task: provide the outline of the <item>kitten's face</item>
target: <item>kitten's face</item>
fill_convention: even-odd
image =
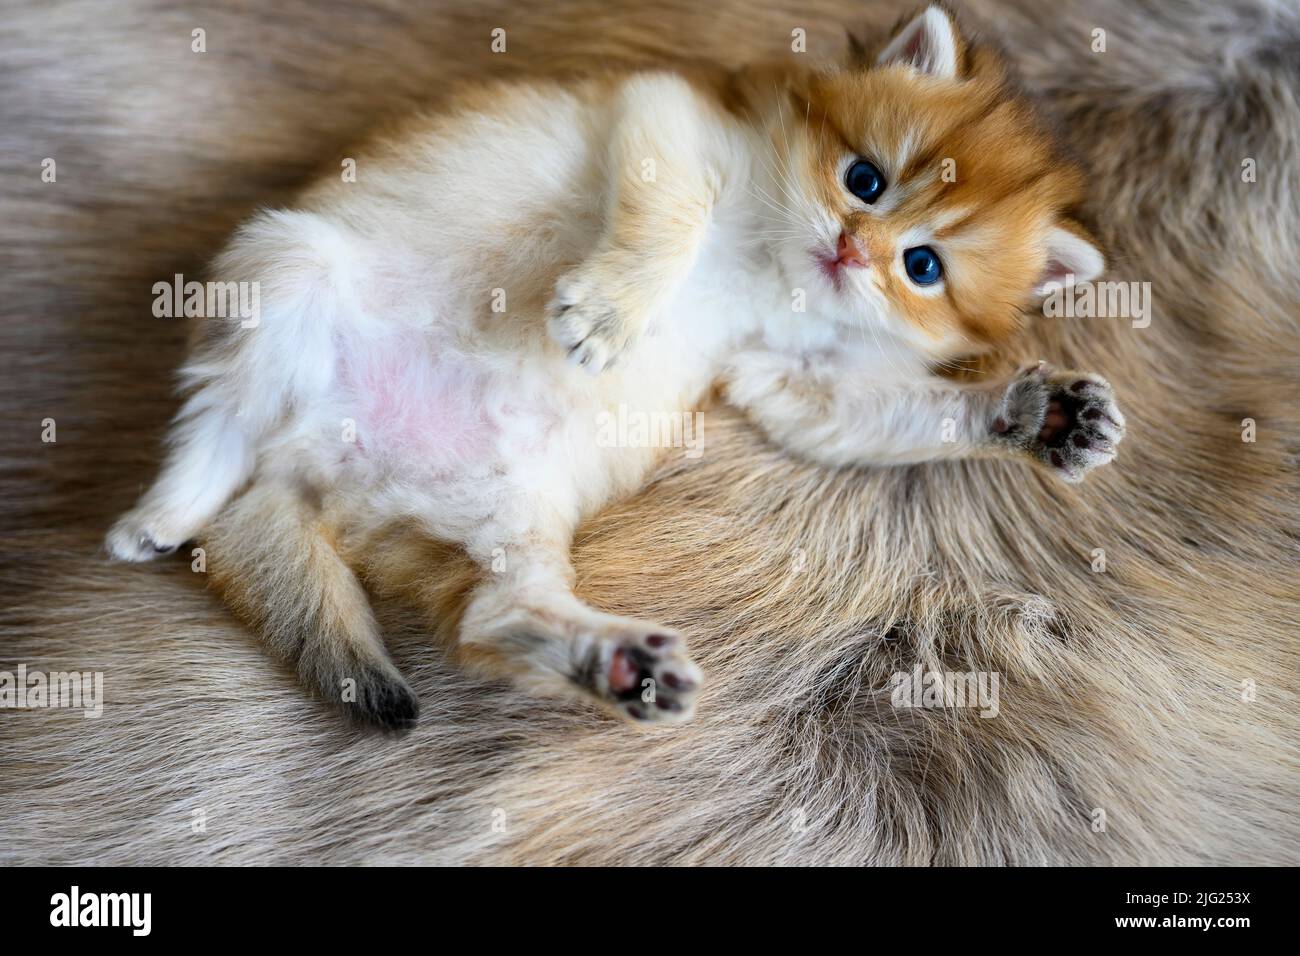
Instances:
[[[1075,167],[1061,161],[1025,103],[1008,95],[996,64],[981,50],[967,53],[947,14],[932,8],[903,30],[881,56],[881,64],[813,76],[803,82],[776,129],[777,164],[782,174],[775,203],[789,220],[771,232],[788,279],[807,290],[807,310],[901,337],[935,358],[989,346],[1011,335],[1038,287],[1069,274],[1088,280],[1102,270],[1102,260],[1082,229],[1063,216],[1080,198],[1083,177]]]

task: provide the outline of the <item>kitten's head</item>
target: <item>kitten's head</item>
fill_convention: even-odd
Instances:
[[[808,308],[850,323],[865,323],[901,336],[936,357],[986,348],[1014,332],[1026,307],[1048,282],[1093,279],[1105,265],[1095,243],[1070,213],[1083,197],[1083,173],[1061,155],[1029,104],[1008,81],[1005,64],[993,50],[967,42],[946,9],[932,5],[901,28],[875,58],[855,43],[849,65],[796,79],[774,128],[776,195],[767,196],[788,220],[771,231],[784,270],[795,285],[807,288]]]

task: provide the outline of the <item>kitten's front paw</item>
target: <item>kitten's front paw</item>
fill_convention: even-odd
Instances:
[[[637,723],[680,722],[691,716],[702,677],[700,669],[686,654],[680,636],[663,628],[655,628],[644,633],[629,633],[594,644],[580,672],[579,683],[609,708]]]
[[[634,342],[640,330],[640,324],[616,299],[596,275],[584,274],[595,270],[581,270],[561,277],[556,286],[555,294],[548,306],[548,328],[552,337],[565,351],[572,362],[584,368],[592,375],[597,375],[611,367]]]
[[[1112,461],[1125,432],[1125,421],[1115,402],[1111,385],[1094,374],[1070,371],[1062,372],[1044,362],[1023,371],[1008,387],[998,412],[990,426],[990,436],[994,442],[1024,452],[1045,465],[1056,475],[1067,482],[1080,482],[1089,470]]]

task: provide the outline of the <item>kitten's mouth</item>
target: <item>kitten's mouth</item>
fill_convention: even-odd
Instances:
[[[844,265],[835,255],[815,251],[812,257],[822,273],[832,285],[837,292],[843,290],[843,277]]]

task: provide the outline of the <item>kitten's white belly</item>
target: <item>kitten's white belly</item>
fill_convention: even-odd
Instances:
[[[306,440],[333,487],[352,490],[368,499],[367,512],[437,517],[433,532],[462,541],[488,522],[504,525],[491,534],[524,531],[539,507],[558,509],[567,525],[616,496],[635,490],[660,452],[687,455],[687,447],[665,449],[649,444],[666,436],[639,436],[616,424],[640,418],[658,420],[697,412],[718,365],[717,350],[727,339],[723,309],[739,307],[734,291],[708,280],[688,286],[623,363],[596,379],[572,365],[544,334],[529,338],[518,348],[498,348],[481,341],[466,346],[465,327],[399,328],[376,335],[369,329],[339,349],[337,370],[327,403],[293,425],[296,438]],[[691,433],[693,458],[702,452],[703,435]],[[542,331],[546,318],[539,312],[529,319]]]
[[[338,263],[324,285],[338,299],[329,336],[320,335],[319,355],[301,356],[302,342],[285,341],[286,361],[328,361],[319,393],[303,403],[264,442],[260,457],[280,471],[310,471],[317,485],[348,500],[347,510],[366,525],[401,516],[424,520],[435,534],[468,543],[516,535],[547,508],[569,526],[613,497],[635,490],[658,454],[653,447],[627,447],[601,433],[602,415],[667,415],[697,409],[739,327],[756,320],[752,303],[757,275],[719,263],[733,261],[737,226],[721,216],[705,242],[696,268],[632,352],[598,379],[571,365],[546,333],[545,305],[560,274],[589,254],[601,227],[600,164],[592,159],[603,140],[583,138],[591,118],[549,102],[546,127],[517,126],[509,141],[495,140],[491,157],[476,157],[474,130],[438,144],[440,163],[421,173],[400,169],[382,178],[362,164],[361,177],[379,178],[388,192],[326,185],[309,197],[308,208],[322,231],[333,231],[327,255]],[[534,173],[526,181],[509,174],[515,164]]]

